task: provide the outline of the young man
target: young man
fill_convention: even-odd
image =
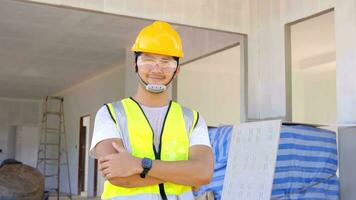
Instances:
[[[183,55],[181,40],[177,32],[166,22],[157,21],[141,30],[132,49],[135,53],[135,69],[139,82],[136,94],[132,97],[116,102],[104,105],[97,113],[95,120],[94,131],[90,153],[99,159],[99,168],[106,179],[102,199],[129,200],[137,200],[142,199],[149,200],[172,199],[190,200],[194,199],[192,190],[210,182],[213,172],[213,155],[210,144],[207,127],[203,118],[195,111],[184,107],[175,102],[169,100],[166,89],[179,72],[179,60]]]

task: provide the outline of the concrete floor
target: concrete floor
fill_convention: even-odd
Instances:
[[[76,196],[72,196],[72,199],[75,200],[99,200],[102,198],[98,197],[86,197]],[[58,198],[54,196],[50,196],[49,199],[50,200],[55,200]],[[61,197],[58,199],[63,200],[69,200],[69,198],[67,197]]]

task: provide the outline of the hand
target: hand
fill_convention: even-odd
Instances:
[[[137,174],[141,173],[143,169],[142,170],[141,163],[141,159],[133,156],[123,148],[119,147],[116,143],[112,143],[113,148],[117,151],[117,153],[111,154],[99,159],[99,168],[103,176],[107,179],[113,178],[116,177],[128,177]]]

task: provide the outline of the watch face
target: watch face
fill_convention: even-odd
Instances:
[[[151,168],[152,162],[153,161],[147,158],[144,158],[142,161],[143,168]]]

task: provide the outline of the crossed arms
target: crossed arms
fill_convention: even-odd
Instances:
[[[210,182],[213,172],[213,166],[214,164],[212,151],[210,147],[203,145],[195,145],[190,147],[188,160],[184,161],[168,161],[154,160],[150,171],[144,179],[139,176],[139,175],[143,170],[141,166],[141,159],[133,156],[123,148],[122,139],[106,139],[97,144],[96,149],[96,155],[99,159],[99,168],[102,174],[110,183],[118,186],[131,188],[132,187],[140,187],[168,182],[183,185],[192,186],[194,190]]]

